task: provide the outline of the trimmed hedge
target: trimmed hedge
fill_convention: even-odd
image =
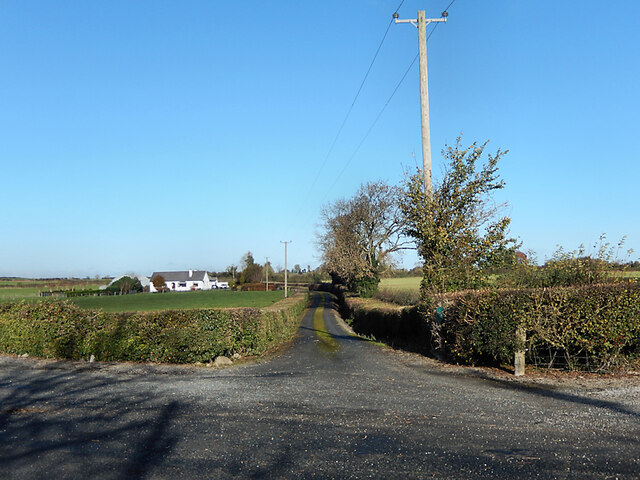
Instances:
[[[207,362],[221,355],[259,355],[289,340],[297,330],[301,315],[307,305],[307,296],[299,295],[284,300],[268,308],[207,309],[132,313],[111,313],[84,310],[67,301],[52,301],[33,303],[0,303],[0,352],[27,355],[78,360],[93,355],[99,361],[123,361],[179,363]]]
[[[316,287],[336,294],[343,318],[348,319],[357,333],[373,337],[397,347],[432,355],[457,363],[478,365],[512,364],[517,346],[516,329],[522,326],[526,332],[526,347],[528,351],[546,350],[562,357],[568,368],[583,368],[588,360],[590,369],[608,370],[625,361],[640,359],[640,285],[619,283],[576,287],[560,287],[543,289],[489,290],[459,292],[435,296],[415,307],[400,307],[373,300],[367,300],[346,296],[344,291],[328,284]]]
[[[585,358],[589,359],[591,367],[598,369],[607,369],[624,359],[637,358],[640,354],[640,285],[609,284],[578,287],[563,287],[544,289],[506,290],[471,292],[449,298],[435,299],[444,307],[441,322],[434,322],[440,349],[453,361],[470,364],[511,363],[516,346],[515,331],[518,326],[525,327],[527,338],[526,346],[530,351],[537,348],[552,350],[561,354],[570,368],[581,368]]]
[[[353,329],[356,333],[388,344],[394,347],[422,353],[429,353],[431,342],[431,325],[429,319],[424,315],[419,307],[404,307],[369,298],[363,299],[347,292],[346,287],[327,283],[311,285],[310,289],[329,292],[337,296],[337,307],[342,317]]]
[[[402,307],[372,299],[351,298],[346,297],[344,301],[349,321],[353,329],[358,333],[386,343],[394,347],[422,353],[429,353],[429,347],[431,343],[431,325],[427,318],[415,307]]]

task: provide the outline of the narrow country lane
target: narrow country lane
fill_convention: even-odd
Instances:
[[[0,357],[0,478],[154,478],[404,478],[640,478],[640,390],[636,388],[596,391],[548,390],[495,379],[459,374],[413,355],[401,355],[351,335],[343,328],[327,294],[314,294],[314,307],[305,314],[297,339],[279,355],[258,363],[239,365],[222,370],[192,367],[71,363]]]

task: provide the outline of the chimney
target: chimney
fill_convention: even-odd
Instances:
[[[189,270],[189,278],[191,278],[193,274],[193,270]]]

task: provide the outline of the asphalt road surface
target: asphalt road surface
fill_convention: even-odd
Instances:
[[[501,379],[463,374],[413,355],[401,355],[352,336],[341,327],[326,295],[316,296],[316,307],[306,313],[297,339],[279,355],[258,363],[247,363],[220,370],[211,368],[46,361],[0,356],[0,478],[30,479],[95,478],[462,478],[640,478],[640,388],[634,387],[586,391],[542,388]]]

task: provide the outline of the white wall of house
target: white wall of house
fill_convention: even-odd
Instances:
[[[213,285],[207,273],[205,272],[202,280],[191,280],[187,279],[182,281],[166,280],[165,284],[168,290],[172,291],[183,292],[195,290],[211,290]],[[153,283],[150,283],[150,292],[155,293],[159,291],[154,287]],[[189,276],[192,276],[194,271],[190,269]]]

